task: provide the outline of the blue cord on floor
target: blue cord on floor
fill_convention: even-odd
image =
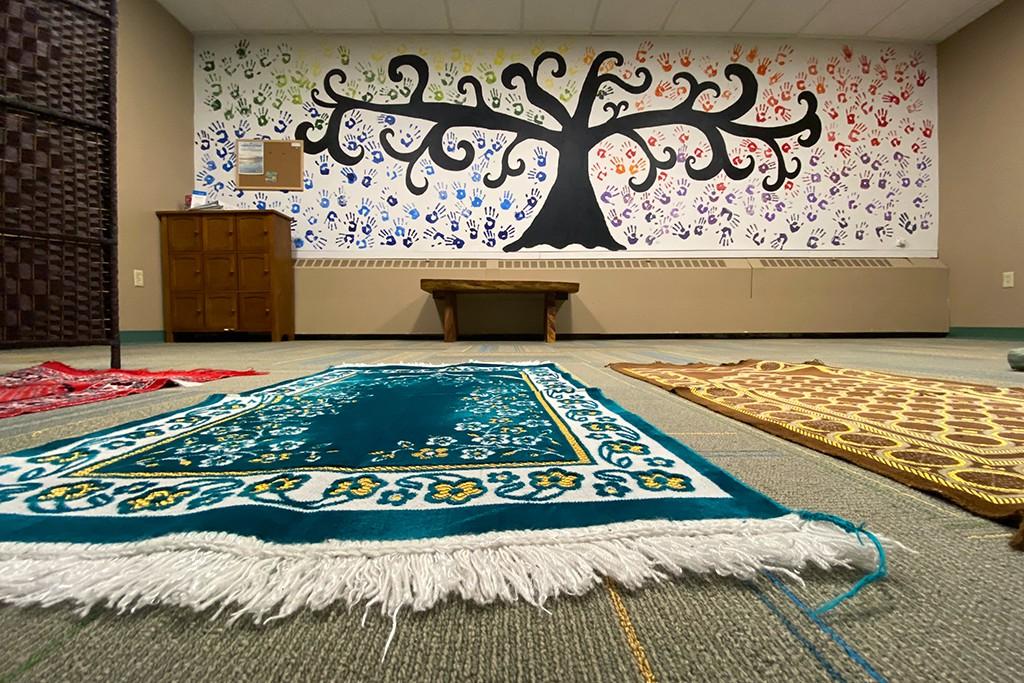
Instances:
[[[873,533],[865,529],[863,525],[858,526],[841,517],[825,513],[804,510],[800,510],[796,513],[803,519],[810,521],[816,521],[829,522],[849,533],[855,534],[862,546],[864,542],[862,536],[866,536],[874,545],[878,554],[878,562],[875,570],[858,581],[851,589],[813,610],[814,614],[819,616],[833,609],[847,600],[854,597],[866,586],[885,577],[888,573],[886,552],[877,536]]]

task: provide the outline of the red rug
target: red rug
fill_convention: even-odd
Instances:
[[[174,370],[152,372],[147,370],[88,370],[76,369],[59,362],[50,361],[36,366],[0,375],[0,419],[27,413],[33,413],[157,390],[169,385],[207,382],[228,377],[267,374],[253,370],[235,371],[231,370],[203,369],[182,371]]]

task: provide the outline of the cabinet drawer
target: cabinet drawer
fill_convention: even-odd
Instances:
[[[212,331],[229,330],[234,330],[238,328],[237,305],[237,297],[235,293],[228,294],[207,294],[204,301],[205,315],[205,328]]]
[[[233,290],[237,288],[236,254],[232,253],[208,253],[203,255],[203,266],[206,290]]]
[[[239,329],[247,331],[269,331],[271,327],[271,293],[239,293],[238,297],[239,303]]]
[[[272,223],[270,218],[265,216],[238,216],[236,220],[237,230],[237,246],[238,250],[268,251],[271,240],[271,229]]]
[[[270,289],[271,280],[270,275],[270,256],[263,254],[253,254],[239,253],[238,258],[238,290],[265,291]]]
[[[231,216],[203,216],[203,231],[204,247],[206,251],[233,251],[236,245],[235,232],[235,218]]]
[[[169,274],[169,283],[172,291],[187,290],[199,290],[203,289],[202,256],[197,253],[176,253],[170,255],[168,260]]]
[[[204,310],[204,296],[200,293],[173,293],[170,298],[171,312],[171,320],[174,331],[199,331],[205,328]]]
[[[187,216],[169,216],[165,218],[167,231],[168,247],[170,251],[198,251],[202,249],[202,237],[199,217]]]

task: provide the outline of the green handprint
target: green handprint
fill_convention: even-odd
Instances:
[[[439,101],[444,101],[444,93],[442,89],[436,84],[431,84],[428,88],[434,100]]]
[[[269,121],[268,111],[266,107],[262,107],[256,111],[257,118],[257,122],[259,126],[266,126]]]
[[[604,85],[597,91],[597,97],[602,100],[614,92],[611,86]]]
[[[408,97],[411,93],[411,87],[403,83],[399,88],[399,93],[404,97]]]
[[[212,73],[207,75],[206,81],[209,86],[211,95],[218,98],[222,93],[222,85],[220,82],[220,75]]]
[[[282,88],[286,87],[288,82],[286,73],[281,72],[272,74],[274,79],[275,85],[278,88]]]
[[[326,114],[322,114],[314,120],[314,128],[319,131],[323,129],[327,122],[328,118]]]
[[[544,114],[538,111],[536,111],[531,114],[529,118],[536,124],[541,125],[544,123],[545,118]]]
[[[376,94],[374,90],[369,90],[363,94],[361,98],[363,102],[372,102]]]
[[[221,109],[222,105],[221,101],[217,98],[212,96],[208,96],[203,102],[208,106],[214,111],[218,111]]]
[[[560,94],[559,99],[563,102],[569,102],[575,95],[579,86],[575,80],[570,80]]]
[[[243,38],[237,43],[236,48],[236,53],[239,59],[242,60],[247,56],[249,47],[249,41]]]
[[[229,88],[229,94],[231,98],[237,100],[241,94],[239,85],[237,83],[233,83]]]
[[[494,70],[487,63],[479,63],[476,69],[481,73],[486,85],[494,84],[497,80],[497,76]]]
[[[228,108],[223,112],[223,116],[225,120],[229,120],[233,119],[235,114],[232,108]]]
[[[357,68],[360,70],[363,78],[366,83],[373,83],[376,77],[373,68],[373,64],[364,63],[360,63]]]
[[[264,82],[253,96],[253,104],[260,105],[264,104],[272,92],[272,87]]]
[[[274,109],[280,109],[283,104],[286,94],[284,91],[279,90],[275,92],[275,97],[271,104]]]
[[[348,65],[350,60],[350,52],[348,47],[342,45],[337,48],[338,57],[342,65]]]
[[[501,104],[501,94],[496,88],[492,88],[489,92],[490,98],[490,105],[492,109],[496,109],[500,108]]]
[[[304,99],[304,91],[297,86],[292,86],[288,91],[290,95],[290,99],[291,103],[297,105],[301,105]]]
[[[243,97],[238,99],[237,104],[236,102],[237,109],[240,115],[249,115],[251,112],[251,107],[247,102],[246,98]]]
[[[209,51],[204,51],[199,54],[199,57],[202,62],[202,69],[207,72],[212,72],[216,68],[215,59],[215,55]]]
[[[446,87],[451,86],[454,82],[456,72],[456,68],[454,64],[449,62],[445,64],[444,70],[440,79],[441,84]]]
[[[280,43],[277,47],[283,64],[288,64],[291,60],[291,47],[286,43]]]
[[[226,56],[221,59],[221,65],[224,71],[229,75],[233,75],[237,69],[237,66],[235,66],[231,58]]]

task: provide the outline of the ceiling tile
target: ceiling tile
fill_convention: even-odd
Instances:
[[[194,0],[159,0],[160,4],[178,20],[188,30],[194,32],[229,31],[235,31],[239,29],[222,8],[212,2],[194,2]]]
[[[644,0],[641,5],[635,0],[601,0],[594,23],[594,31],[613,33],[626,32],[644,32],[651,33],[660,31],[677,0]]]
[[[425,32],[448,31],[449,27],[445,5],[443,0],[370,0],[370,4],[382,29],[393,31]]]
[[[854,2],[847,0],[831,0],[805,27],[801,33],[820,36],[851,36],[864,35],[878,24],[902,4],[904,0],[858,0]]]
[[[751,0],[718,0],[711,2],[704,0],[679,0],[669,17],[665,25],[665,32],[684,33],[700,33],[705,32],[724,33],[729,31],[751,4]]]
[[[300,15],[309,26],[318,31],[373,31],[378,30],[377,24],[366,0],[291,0]]]
[[[773,34],[795,34],[801,31],[818,13],[829,0],[756,0],[733,27],[734,31],[740,33]],[[854,0],[845,0],[850,3]]]
[[[309,30],[308,26],[290,2],[282,2],[278,0],[248,0],[241,2],[234,0],[215,0],[241,31],[263,32]]]
[[[526,31],[546,32],[587,33],[591,28],[598,0],[523,0],[524,12],[524,27]]]
[[[899,7],[869,32],[870,37],[885,38],[895,38],[917,40],[926,40],[934,33],[970,10],[979,0],[909,0]]]
[[[517,0],[448,0],[449,15],[453,30],[460,31],[487,32],[496,33],[519,32],[522,24],[522,4]]]
[[[1001,3],[1003,0],[983,0],[966,12],[944,26],[936,32],[931,35],[929,39],[933,41],[942,41],[970,23],[974,21]]]

